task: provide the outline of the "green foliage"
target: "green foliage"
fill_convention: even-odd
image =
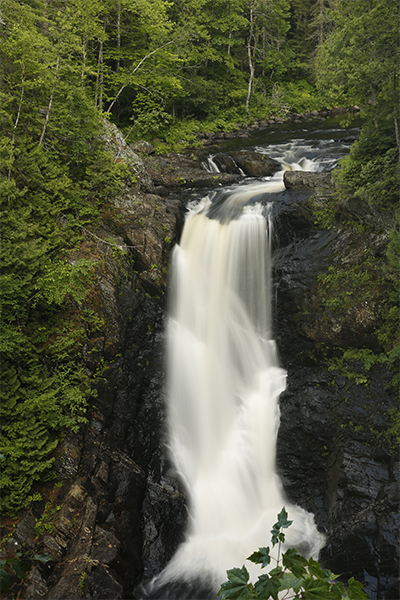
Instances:
[[[20,559],[22,555],[20,552],[13,558],[4,559],[0,560],[0,588],[2,592],[7,592],[10,586],[11,581],[10,576],[6,569],[8,566],[8,570],[13,572],[15,576],[21,579],[25,579],[31,567],[28,563]]]
[[[392,406],[388,411],[390,418],[390,424],[386,431],[383,433],[382,437],[392,448],[397,449],[400,447],[400,413],[399,406]]]
[[[377,290],[370,283],[375,282],[380,269],[379,263],[370,256],[362,264],[330,266],[327,272],[318,276],[324,298],[323,300],[325,307],[329,310],[334,310],[338,309],[342,312],[354,305],[355,300],[362,298],[366,302],[373,300],[377,294]]]
[[[79,582],[79,595],[82,596],[83,594],[84,586],[87,575],[87,573],[88,572],[84,571],[81,576]]]
[[[398,198],[398,192],[400,185],[400,174],[397,148],[393,147],[394,141],[390,131],[375,131],[365,127],[359,139],[354,143],[348,156],[341,160],[340,167],[334,174],[334,178],[340,198],[345,202],[350,197],[355,197],[371,206],[379,206],[387,209],[392,208],[396,205]]]
[[[353,265],[348,264],[342,265],[330,266],[326,272],[318,277],[318,293],[326,310],[336,315],[340,318],[344,318],[349,311],[353,311],[361,319],[367,318],[372,309],[376,314],[378,305],[380,325],[376,327],[376,335],[381,347],[381,351],[377,352],[367,348],[347,348],[340,357],[330,359],[330,369],[339,371],[347,377],[357,383],[367,384],[369,382],[367,372],[376,364],[383,364],[390,368],[393,374],[392,385],[397,389],[399,382],[399,360],[400,356],[399,329],[398,261],[397,254],[398,235],[396,231],[391,237],[387,252],[388,260],[386,264],[369,255]],[[362,364],[362,373],[357,367],[357,363]]]
[[[277,563],[268,573],[260,575],[255,583],[249,583],[249,574],[245,566],[241,568],[234,568],[227,571],[228,580],[222,584],[218,594],[223,600],[265,600],[269,599],[278,600],[285,591],[284,599],[322,600],[339,600],[344,599],[357,600],[368,599],[363,591],[361,583],[350,577],[346,587],[340,582],[335,582],[338,576],[326,569],[322,569],[319,563],[311,557],[307,560],[295,548],[290,548],[281,554],[281,546],[285,540],[285,536],[282,530],[290,526],[292,522],[288,520],[285,508],[277,515],[278,520],[274,525],[271,531],[271,541],[273,547],[278,545],[278,552],[276,560],[270,556],[270,548],[261,548],[246,559],[265,568],[273,560]]]
[[[181,121],[177,121],[165,134],[165,141],[153,141],[154,150],[158,153],[163,153],[171,151],[182,151],[188,147],[192,147],[201,146],[197,139],[197,134],[205,132],[230,131],[234,130],[237,126],[237,119],[230,120],[229,115],[227,119],[220,115],[216,118],[201,122],[195,119]]]
[[[32,563],[46,563],[52,560],[50,555],[40,555],[36,554],[32,556],[26,556],[21,552],[17,552],[15,556],[11,558],[0,559],[0,592],[7,593],[11,584],[11,579],[13,576],[19,579],[25,579],[32,566]]]
[[[387,362],[387,357],[383,354],[377,354],[367,348],[349,348],[345,350],[342,350],[340,355],[331,358],[329,362],[328,370],[337,371],[349,380],[354,382],[359,385],[368,385],[369,381],[368,376],[368,371],[375,365]]]
[[[319,46],[316,64],[318,85],[330,105],[343,105],[352,106],[357,103],[362,109],[364,115],[378,123],[389,123],[398,118],[398,98],[397,79],[399,72],[399,47],[398,43],[399,15],[398,6],[390,0],[337,0],[330,15],[334,25],[331,32],[323,43]]]
[[[133,115],[131,119],[134,123],[132,130],[132,136],[136,139],[150,139],[162,136],[167,132],[173,121],[173,117],[164,110],[159,102],[157,102],[147,94],[139,93],[132,104]]]
[[[330,198],[329,204],[322,206],[311,197],[310,199],[310,203],[315,225],[322,227],[323,229],[330,230],[335,225],[336,219],[337,208],[337,204],[334,198]]]
[[[283,100],[291,110],[300,113],[304,113],[308,111],[320,110],[325,106],[315,87],[306,80],[302,79],[295,82],[290,81],[286,83],[282,83],[281,87],[283,91]]]
[[[47,502],[44,510],[40,519],[36,520],[35,528],[35,532],[39,535],[43,535],[47,533],[51,533],[54,529],[54,525],[53,521],[59,510],[61,510],[61,505],[54,506],[51,502]]]
[[[91,12],[100,6],[95,1],[83,4],[77,1],[61,12],[41,1],[31,3],[2,2],[2,91],[0,151],[2,162],[1,180],[2,188],[1,206],[2,214],[1,277],[2,299],[1,326],[2,380],[1,501],[3,514],[14,514],[35,497],[34,484],[51,476],[57,445],[63,432],[77,429],[84,420],[93,377],[84,367],[84,356],[91,348],[92,315],[82,310],[94,273],[94,261],[78,257],[82,226],[95,219],[105,198],[119,189],[125,172],[106,151],[102,137],[102,119],[85,84],[89,68],[85,48],[101,31]]]

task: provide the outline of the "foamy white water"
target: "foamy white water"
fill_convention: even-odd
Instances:
[[[221,219],[214,211],[212,220],[206,215],[213,204],[207,197],[188,215],[180,244],[173,252],[168,340],[168,401],[171,455],[188,491],[190,516],[186,539],[160,577],[159,582],[195,578],[202,574],[215,582],[216,590],[226,578],[226,570],[244,564],[246,557],[259,548],[270,544],[270,531],[282,507],[286,507],[293,524],[286,532],[287,546],[297,546],[304,554],[316,557],[325,540],[315,527],[313,516],[302,509],[287,503],[275,467],[276,436],[279,423],[278,399],[286,384],[286,373],[279,365],[271,329],[271,244],[272,228],[267,209],[259,204],[244,206],[252,196],[282,188],[282,174],[267,181],[235,188],[220,208]],[[257,566],[246,563],[254,579],[260,572]]]

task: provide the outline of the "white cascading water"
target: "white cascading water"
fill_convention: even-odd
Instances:
[[[263,181],[233,187],[224,201],[216,206],[207,196],[193,208],[187,217],[180,245],[174,248],[171,270],[171,291],[168,339],[168,391],[170,446],[172,458],[187,488],[189,500],[189,521],[186,539],[158,579],[158,586],[173,581],[197,579],[200,575],[212,582],[216,591],[226,579],[226,569],[242,566],[249,555],[260,547],[270,545],[270,531],[284,505],[294,523],[286,532],[286,546],[297,547],[304,555],[317,557],[325,538],[317,531],[312,514],[286,501],[275,467],[276,436],[279,423],[278,399],[286,384],[286,373],[279,365],[271,329],[271,247],[272,227],[267,206],[251,203],[251,197],[283,190],[283,170],[323,170],[324,164],[306,157],[302,159],[295,144],[276,145],[276,158],[282,163],[282,171]],[[259,568],[247,562],[247,567],[253,580],[260,574]]]

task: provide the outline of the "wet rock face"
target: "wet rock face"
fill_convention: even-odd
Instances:
[[[191,158],[181,155],[172,153],[164,156],[153,156],[145,159],[146,169],[153,183],[153,191],[162,196],[168,195],[169,191],[187,188],[211,188],[222,185],[227,185],[237,182],[242,175],[253,177],[271,176],[282,168],[279,162],[262,154],[244,151],[236,152],[218,153],[212,159],[220,172],[209,172],[203,167],[206,159],[200,152],[197,157],[194,153]]]
[[[388,382],[388,374],[378,369],[373,373],[374,390],[354,384],[349,386],[346,378],[337,375],[333,381],[330,374],[316,368],[291,366],[288,370],[288,388],[280,397],[281,418],[277,450],[278,469],[288,498],[314,513],[318,527],[327,537],[327,542],[321,553],[321,563],[336,573],[341,573],[345,582],[352,576],[367,583],[368,597],[376,600],[394,598],[398,595],[397,565],[399,557],[395,540],[399,526],[397,505],[399,492],[395,453],[389,446],[380,444],[377,432],[384,433],[387,411],[391,404],[390,396],[385,388]]]
[[[340,348],[352,347],[379,348],[375,335],[379,314],[372,303],[369,314],[362,319],[354,313],[359,309],[356,298],[351,313],[347,309],[333,315],[323,309],[318,277],[331,265],[361,260],[365,248],[379,252],[381,234],[371,230],[357,236],[347,228],[340,225],[328,231],[316,229],[308,209],[307,195],[288,190],[276,208],[276,230],[281,242],[274,255],[276,300],[275,311],[275,333],[282,364],[288,371],[288,387],[280,398],[281,422],[278,435],[277,454],[278,469],[288,498],[314,513],[318,527],[328,538],[320,557],[322,564],[336,573],[341,573],[345,582],[352,576],[364,582],[370,600],[393,600],[399,596],[398,577],[399,548],[395,541],[399,528],[398,504],[399,492],[397,452],[386,434],[392,425],[390,414],[395,404],[390,385],[391,375],[383,367],[375,366],[367,375],[361,363],[355,366],[359,373],[360,383],[356,383],[357,378],[349,379],[336,369],[328,370],[329,358]]]

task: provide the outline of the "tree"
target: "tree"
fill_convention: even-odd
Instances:
[[[376,126],[391,127],[395,130],[398,150],[400,150],[399,139],[399,116],[398,112],[399,90],[400,49],[398,39],[400,20],[398,3],[387,0],[362,0],[355,2],[348,0],[338,0],[332,14],[335,26],[334,30],[319,48],[317,56],[316,67],[318,86],[330,102],[346,106],[360,105],[363,115]]]
[[[104,86],[103,95],[106,102],[105,107],[108,112],[112,111],[115,117],[127,120],[131,113],[131,103],[137,94],[144,89],[151,95],[158,96],[160,91],[163,87],[163,80],[170,78],[169,67],[172,66],[173,58],[169,53],[169,47],[172,43],[172,26],[168,14],[170,3],[164,0],[109,0],[109,11],[105,28],[107,35],[107,41],[101,49],[101,62],[104,75]],[[166,48],[163,54],[159,51]]]
[[[95,314],[78,310],[86,296],[94,262],[75,255],[82,225],[95,216],[102,199],[119,185],[121,171],[106,152],[100,139],[101,121],[84,77],[88,63],[77,33],[81,15],[77,10],[75,25],[70,11],[59,11],[57,6],[38,1],[32,5],[9,0],[2,3],[2,91],[0,154],[2,159],[2,230],[1,263],[2,310],[1,314],[2,392],[2,512],[13,512],[30,502],[33,484],[49,475],[62,429],[76,429],[83,420],[91,385],[91,377],[84,369],[82,354],[86,343],[90,348],[89,325]]]
[[[248,111],[251,92],[257,66],[262,75],[273,82],[279,81],[288,68],[291,54],[287,43],[287,35],[290,28],[289,0],[251,0],[249,9],[250,15],[249,21],[250,25],[249,34],[247,40],[247,51],[250,77],[249,75],[248,91],[246,101],[246,108]]]
[[[317,0],[311,10],[312,18],[311,25],[313,30],[311,36],[315,40],[318,48],[322,45],[331,31],[334,20],[332,14],[333,4],[333,0]]]

